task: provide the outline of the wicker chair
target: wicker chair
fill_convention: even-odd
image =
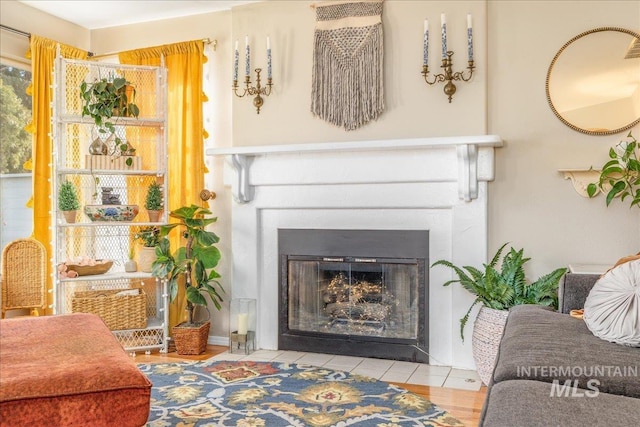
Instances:
[[[46,303],[46,249],[39,241],[32,239],[20,239],[10,242],[2,251],[2,303],[1,308],[2,318],[4,318],[7,310],[31,309],[31,315],[39,315],[38,309],[44,310]]]

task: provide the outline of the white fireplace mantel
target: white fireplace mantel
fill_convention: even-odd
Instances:
[[[487,260],[488,184],[495,176],[495,148],[502,146],[501,138],[493,135],[265,146],[206,150],[207,156],[225,156],[223,179],[238,203],[231,203],[231,293],[234,298],[255,298],[257,310],[256,348],[275,350],[279,348],[278,337],[279,275],[278,236],[281,229],[404,230],[429,230],[429,260],[446,259],[457,265],[480,265]],[[444,268],[429,268],[429,363],[470,369],[474,367],[470,340],[462,342],[459,337],[459,319],[465,315],[474,297],[462,287],[441,285],[453,278],[453,272]],[[469,324],[476,318],[472,312]]]
[[[254,192],[250,180],[250,173],[251,157],[285,154],[322,153],[341,152],[413,150],[447,148],[455,148],[456,152],[458,168],[458,195],[461,200],[469,201],[478,197],[478,180],[487,181],[493,180],[493,168],[486,174],[479,173],[478,166],[479,148],[491,148],[502,147],[503,143],[500,137],[496,135],[437,137],[409,139],[319,143],[282,145],[257,146],[207,149],[206,156],[226,156],[236,170],[236,183],[232,186],[234,199],[239,203],[248,203],[252,201]]]

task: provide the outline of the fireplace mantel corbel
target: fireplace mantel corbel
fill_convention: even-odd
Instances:
[[[283,154],[293,154],[341,152],[384,151],[409,150],[424,150],[449,147],[455,148],[458,168],[458,195],[461,200],[470,201],[478,197],[478,182],[482,180],[487,181],[493,180],[494,173],[492,160],[490,170],[480,170],[478,165],[479,159],[479,149],[484,148],[495,148],[502,147],[503,143],[498,135],[482,135],[480,136],[441,137],[411,139],[364,141],[279,145],[206,149],[206,154],[210,156],[226,156],[227,160],[235,170],[236,174],[232,191],[234,199],[238,204],[250,203],[254,197],[254,189],[250,179],[251,164],[253,157]]]

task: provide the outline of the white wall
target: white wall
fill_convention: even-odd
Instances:
[[[613,264],[619,257],[640,251],[640,209],[630,209],[628,204],[614,203],[607,209],[603,196],[588,200],[575,193],[572,186],[557,170],[561,168],[596,168],[606,163],[608,148],[626,136],[627,132],[610,136],[591,136],[574,131],[557,119],[546,102],[545,80],[548,67],[556,52],[575,35],[596,27],[615,26],[638,30],[640,26],[640,1],[579,2],[567,1],[542,2],[538,1],[490,1],[488,17],[489,21],[489,133],[499,133],[506,141],[505,147],[497,152],[496,181],[490,184],[489,208],[490,246],[494,248],[507,241],[518,247],[524,247],[526,254],[532,257],[529,269],[533,277],[543,274],[555,267],[575,263],[594,263]],[[633,130],[636,137],[640,135],[640,127]]]

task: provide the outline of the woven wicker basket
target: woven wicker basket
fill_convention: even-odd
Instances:
[[[172,337],[175,343],[177,355],[196,355],[204,353],[206,350],[210,326],[210,322],[207,322],[197,327],[186,326],[182,323],[172,328]]]
[[[133,289],[138,294],[132,295],[116,295],[123,291],[129,291],[132,289],[116,289],[114,290],[77,291],[72,298],[72,313],[90,313],[95,314],[101,317],[110,330],[137,329],[141,329],[146,328],[147,323],[146,308],[146,295],[142,289]]]
[[[492,376],[500,342],[506,322],[508,314],[508,310],[497,310],[489,308],[483,306],[480,310],[474,324],[474,328],[472,338],[472,346],[473,356],[478,374],[485,385],[488,385]]]

